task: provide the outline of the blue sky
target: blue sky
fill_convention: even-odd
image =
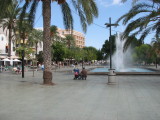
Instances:
[[[94,19],[94,23],[89,26],[86,33],[84,33],[86,40],[86,46],[92,46],[98,49],[102,48],[103,43],[104,45],[105,40],[109,38],[109,29],[105,27],[105,25],[104,24],[109,22],[109,17],[111,17],[113,23],[121,16],[127,12],[132,7],[131,2],[131,0],[129,0],[124,4],[123,5],[120,1],[122,0],[95,0],[97,4],[99,11],[99,17]],[[60,28],[64,29],[64,28],[61,11],[59,5],[58,6],[56,2],[53,2],[52,5],[52,12],[51,25],[55,25]],[[36,15],[35,24],[35,28],[39,27],[43,27],[42,13],[41,10],[41,3],[38,7]],[[78,15],[73,12],[72,14],[74,18],[74,30],[78,31],[83,33],[80,23]],[[122,32],[125,28],[126,27],[121,24],[119,24],[118,28],[112,27],[112,34],[115,34],[117,30],[118,31]],[[149,36],[145,41],[146,43],[150,43],[151,36]],[[67,0],[69,4],[71,4],[70,1],[71,0]],[[72,10],[75,11],[74,8],[71,7]]]

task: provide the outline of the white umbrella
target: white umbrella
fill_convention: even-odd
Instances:
[[[7,58],[3,59],[0,61],[11,61]]]
[[[15,59],[11,61],[15,62],[21,62],[21,61],[17,59]]]

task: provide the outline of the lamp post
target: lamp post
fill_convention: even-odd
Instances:
[[[25,55],[24,48],[23,48],[22,53],[22,78],[24,78],[24,57]],[[24,39],[23,41],[23,47],[24,47]]]
[[[105,23],[106,27],[109,27],[110,29],[109,30],[110,36],[109,36],[110,50],[110,67],[108,77],[108,84],[116,82],[115,81],[115,75],[116,75],[114,71],[114,69],[112,69],[112,45],[111,34],[111,27],[114,26],[118,26],[118,24],[112,24],[111,22],[111,18],[109,18],[109,23]]]
[[[24,49],[25,45],[25,29],[22,34],[22,38],[23,42],[22,44],[23,44],[22,57],[22,78],[24,78],[24,61],[25,53]]]
[[[109,38],[110,48],[110,69],[112,69],[112,46],[111,33],[111,26],[118,26],[118,24],[111,24],[111,18],[109,18],[109,23],[105,23],[106,27],[109,27],[110,28],[109,32],[110,34]]]

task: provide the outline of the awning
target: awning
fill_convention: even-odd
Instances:
[[[15,59],[11,61],[15,62],[21,62],[21,61],[17,59]]]
[[[11,61],[7,58],[3,59],[0,61]]]

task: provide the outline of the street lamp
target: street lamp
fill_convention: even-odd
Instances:
[[[109,44],[110,42],[110,67],[108,77],[108,84],[110,84],[115,83],[116,79],[116,75],[114,71],[114,69],[112,69],[112,46],[111,33],[111,27],[114,26],[118,26],[118,24],[111,24],[111,18],[109,18],[109,23],[105,23],[106,27],[109,27],[110,29]]]
[[[110,69],[112,69],[112,46],[111,33],[111,26],[118,26],[118,24],[111,24],[111,18],[109,18],[109,23],[105,23],[106,27],[109,27],[110,29],[109,44],[110,42]]]
[[[25,55],[24,48],[24,41],[23,39],[23,44],[22,57],[22,78],[24,78],[24,59]]]

